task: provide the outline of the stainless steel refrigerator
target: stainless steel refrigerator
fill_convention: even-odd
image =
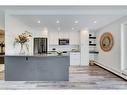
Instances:
[[[47,38],[34,38],[34,54],[38,54],[47,53]]]

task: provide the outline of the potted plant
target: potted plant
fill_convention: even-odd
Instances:
[[[30,33],[26,31],[25,32],[20,34],[15,37],[14,45],[15,47],[15,44],[20,44],[20,53],[18,54],[25,54],[24,46],[24,44],[26,48],[29,53],[29,45],[26,43],[29,42],[31,37],[32,37],[31,33]]]
[[[58,55],[62,55],[63,52],[61,51],[57,51],[57,52]]]

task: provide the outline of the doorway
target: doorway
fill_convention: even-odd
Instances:
[[[5,48],[5,31],[4,30],[0,30],[0,80],[3,80],[4,78],[4,62]]]

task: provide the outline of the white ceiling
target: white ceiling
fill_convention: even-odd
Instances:
[[[42,29],[40,28],[46,27],[50,29],[59,30],[58,28],[60,27],[60,31],[72,31],[72,26],[74,29],[73,31],[78,31],[81,29],[85,29],[83,28],[87,27],[93,30],[96,29],[98,29],[105,26],[106,25],[126,15],[127,15],[127,6],[0,6],[0,15],[1,15],[0,19],[2,19],[1,22],[3,19],[3,15],[4,17],[5,12],[11,12],[13,16],[14,16],[19,19],[19,20],[27,25],[28,25],[33,28],[38,29]],[[74,21],[77,20],[80,22],[76,24],[75,25]],[[59,20],[60,22],[58,25],[56,22],[56,20]],[[42,21],[40,22],[42,23],[37,23],[38,20]],[[95,21],[98,23],[93,23]]]
[[[49,11],[51,15],[52,14],[79,14],[79,15],[83,14],[87,15],[92,14],[100,15],[101,14],[108,14],[112,15],[110,14],[115,15],[115,14],[118,15],[127,14],[127,6],[0,6],[0,14],[4,13],[5,11],[10,10],[14,11],[16,13],[15,11],[17,10],[17,12],[20,11],[26,11],[28,12],[24,14],[26,14],[30,12],[31,11],[42,11],[45,13],[43,14],[48,14]]]
[[[52,29],[56,31],[78,31],[87,27],[88,28],[92,30],[95,30],[105,26],[106,25],[122,17],[120,16],[122,15],[37,15],[35,16],[28,15],[24,16],[14,16],[17,18],[22,22],[31,27],[32,28],[36,29],[41,30],[45,27],[47,27],[47,28],[52,30]],[[57,20],[58,22],[58,19],[60,23],[56,23]],[[78,21],[78,23],[75,23],[75,21]],[[40,23],[36,23],[39,21],[40,21]]]

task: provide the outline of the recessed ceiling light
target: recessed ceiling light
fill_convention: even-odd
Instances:
[[[40,19],[38,22],[37,20],[37,23],[41,23]]]
[[[93,23],[97,23],[97,21],[93,21]]]
[[[74,30],[73,26],[72,29],[73,30]]]
[[[80,22],[77,20],[73,22],[76,24]]]
[[[57,19],[56,23],[60,23],[59,19],[58,21]]]

